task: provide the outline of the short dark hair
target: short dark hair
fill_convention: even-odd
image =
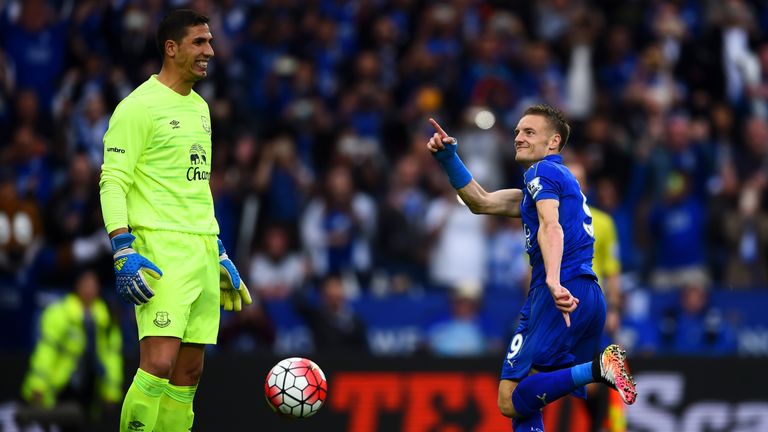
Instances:
[[[547,104],[536,104],[526,109],[523,115],[539,115],[545,117],[553,129],[561,136],[561,140],[558,151],[561,151],[568,141],[570,134],[571,128],[566,119],[562,111],[557,108]]]
[[[178,9],[170,12],[165,16],[159,25],[156,35],[156,43],[162,57],[166,54],[164,48],[166,40],[172,40],[178,43],[186,36],[188,27],[192,27],[202,24],[208,24],[209,18],[190,9]]]

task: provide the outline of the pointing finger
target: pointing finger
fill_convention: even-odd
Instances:
[[[571,325],[569,313],[565,312],[563,312],[563,316],[566,324],[566,327],[570,327]]]
[[[430,118],[429,121],[438,132],[439,133],[441,138],[446,138],[449,136],[448,135],[438,123],[432,118]]]

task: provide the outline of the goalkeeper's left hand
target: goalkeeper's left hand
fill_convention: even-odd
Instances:
[[[229,258],[223,245],[222,241],[218,238],[218,245],[220,265],[220,303],[226,311],[241,311],[243,302],[246,305],[250,305],[252,301],[249,291],[243,282],[234,264]]]

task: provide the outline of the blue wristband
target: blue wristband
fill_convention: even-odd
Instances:
[[[437,158],[449,178],[450,183],[454,189],[460,189],[467,185],[473,178],[471,174],[466,167],[463,162],[457,154],[453,153],[452,157],[444,158]]]
[[[131,234],[127,232],[117,235],[111,239],[111,242],[113,253],[119,250],[130,247],[136,237]]]

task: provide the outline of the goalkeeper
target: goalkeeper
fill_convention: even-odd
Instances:
[[[226,310],[240,310],[243,304],[251,304],[250,295],[217,235],[219,231],[210,190],[211,132],[209,109],[206,103],[192,88],[195,82],[206,77],[209,61],[214,55],[208,18],[190,10],[174,10],[163,19],[157,31],[157,45],[163,57],[162,69],[129,94],[116,108],[104,138],[104,161],[100,183],[100,193],[105,225],[112,242],[117,292],[124,300],[134,303],[140,343],[140,364],[122,405],[120,431],[189,431],[193,423],[192,403],[202,371],[205,344],[216,344],[220,315],[219,304]]]

